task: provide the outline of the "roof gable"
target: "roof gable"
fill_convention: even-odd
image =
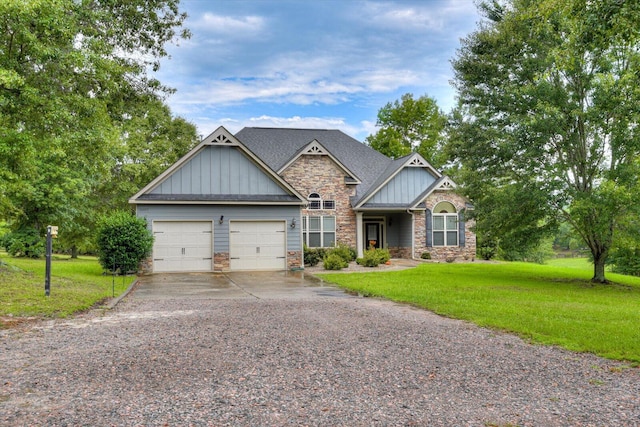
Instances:
[[[439,191],[452,191],[456,189],[457,185],[447,176],[442,176],[437,180],[422,193],[413,201],[411,205],[411,209],[415,209],[430,195],[434,192]]]
[[[235,136],[257,156],[266,162],[273,170],[280,171],[295,155],[315,141],[335,159],[337,163],[350,172],[360,183],[357,188],[357,193],[364,193],[378,177],[381,170],[385,170],[388,164],[394,161],[368,146],[338,130],[247,127],[239,131]]]
[[[354,205],[355,209],[363,207],[363,205],[369,202],[381,203],[382,200],[388,199],[382,194],[378,197],[375,196],[385,189],[389,183],[407,168],[422,168],[434,181],[440,178],[442,175],[418,153],[413,153],[396,160],[389,164],[385,170],[381,173],[376,181],[372,184],[367,192],[361,196],[356,198]],[[426,179],[424,175],[418,174],[413,174],[415,178],[419,178],[422,189],[432,179]],[[397,185],[414,185],[407,176],[405,180],[399,179]],[[418,190],[409,188],[405,194],[408,198],[411,193],[414,198]],[[413,198],[402,202],[408,207]],[[402,196],[403,200],[407,197]]]
[[[299,158],[304,155],[310,155],[327,156],[345,173],[345,182],[349,184],[360,184],[361,182],[355,174],[354,174],[328,151],[321,143],[315,139],[307,145],[303,147],[288,160],[277,172],[281,174]]]
[[[170,203],[174,202],[239,203],[245,202],[258,203],[263,202],[305,204],[303,197],[267,165],[250,151],[236,138],[224,128],[220,127],[184,156],[130,199],[130,203]]]

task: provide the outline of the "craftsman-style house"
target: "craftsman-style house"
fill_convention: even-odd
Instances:
[[[475,236],[464,216],[469,202],[454,191],[456,184],[415,153],[394,161],[338,130],[263,128],[245,128],[233,135],[221,126],[186,155],[131,198],[130,203],[136,205],[137,215],[146,218],[155,238],[152,258],[146,269],[154,272],[185,271],[281,270],[303,268],[303,244],[309,247],[332,247],[339,241],[356,248],[360,256],[367,247],[385,247],[395,258],[419,258],[427,251],[433,259],[460,258],[470,259],[475,256]]]

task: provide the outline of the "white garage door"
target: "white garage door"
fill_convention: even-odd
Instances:
[[[153,225],[154,242],[153,257],[153,272],[173,272],[212,271],[212,223],[208,221],[181,222],[175,221],[155,221]]]
[[[286,235],[285,230],[286,222],[282,221],[230,221],[230,267],[231,271],[248,270],[286,270]]]

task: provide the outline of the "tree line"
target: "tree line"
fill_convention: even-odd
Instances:
[[[459,183],[462,192],[474,202],[480,251],[498,250],[511,259],[531,258],[541,243],[562,233],[589,250],[594,264],[593,281],[605,283],[605,262],[632,263],[640,254],[639,204],[634,200],[640,192],[640,43],[640,2],[615,0],[486,0],[478,3],[483,18],[472,33],[464,38],[452,62],[458,104],[448,115],[441,111],[432,97],[407,95],[379,109],[378,130],[364,142],[395,159],[416,151]],[[190,37],[177,0],[4,0],[0,5],[0,218],[12,232],[41,236],[47,224],[60,225],[60,245],[75,250],[90,246],[96,222],[102,214],[127,207],[128,198],[199,142],[195,126],[172,114],[163,98],[173,90],[148,75],[148,70],[157,70],[167,43]]]
[[[181,28],[186,15],[178,10],[178,0],[4,0],[0,5],[0,220],[5,221],[15,235],[36,238],[42,235],[47,224],[60,225],[60,245],[75,251],[91,245],[96,221],[102,214],[127,207],[128,198],[197,143],[196,127],[173,114],[163,100],[172,90],[148,75],[148,70],[158,70],[160,58],[167,56],[166,43],[189,37],[189,32]]]
[[[594,266],[593,282],[606,282],[605,266],[608,261],[623,266],[635,265],[635,274],[640,274],[639,205],[635,200],[640,191],[640,17],[640,3],[611,0],[492,0],[478,3],[484,18],[475,31],[462,40],[456,56],[452,61],[458,105],[446,118],[428,95],[415,100],[409,95],[381,109],[378,118],[379,131],[366,140],[370,145],[394,157],[405,154],[406,150],[419,151],[436,166],[444,164],[446,172],[461,184],[462,190],[474,203],[480,250],[498,247],[511,258],[525,257],[558,232],[561,226],[569,227],[589,252]],[[436,137],[423,131],[417,140],[413,137],[419,129],[440,129]],[[403,123],[421,121],[424,125],[407,127]],[[398,138],[398,129],[406,135]]]

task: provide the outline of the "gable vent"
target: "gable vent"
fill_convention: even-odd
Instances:
[[[412,167],[424,167],[428,166],[423,160],[417,157],[416,157],[410,161],[407,166]]]
[[[206,145],[229,146],[238,146],[238,142],[233,137],[229,135],[225,132],[215,132],[206,139]]]
[[[456,188],[456,186],[452,181],[447,178],[445,179],[444,179],[442,183],[439,185],[438,186],[436,190],[451,190]]]
[[[311,155],[323,155],[328,154],[322,148],[314,143],[307,148],[307,149],[304,154]]]
[[[223,134],[220,134],[214,138],[212,142],[215,144],[231,144],[231,142],[227,136]]]

